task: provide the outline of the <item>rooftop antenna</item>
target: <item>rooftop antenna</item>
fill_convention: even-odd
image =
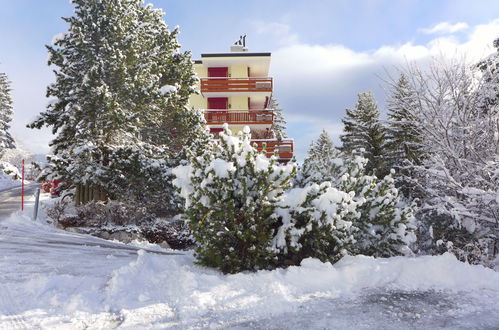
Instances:
[[[234,52],[244,52],[248,51],[246,47],[246,35],[240,35],[239,39],[231,46],[231,51]]]

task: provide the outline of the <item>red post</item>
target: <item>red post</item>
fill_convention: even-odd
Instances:
[[[23,158],[22,163],[22,176],[21,193],[21,211],[24,211],[24,186],[25,170],[25,166],[24,168],[25,162]]]

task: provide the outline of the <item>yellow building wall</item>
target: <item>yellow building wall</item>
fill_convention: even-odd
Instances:
[[[202,67],[204,66],[201,64],[194,64],[194,70],[197,77],[201,78],[208,77],[208,71],[206,67]]]
[[[229,98],[229,109],[234,110],[248,110],[248,97],[246,96],[233,96]]]
[[[229,73],[231,78],[248,78],[248,67],[244,65],[235,65],[230,67],[229,68]]]
[[[207,109],[207,101],[202,95],[198,94],[199,95],[193,94],[189,96],[189,106],[193,107],[195,109]]]

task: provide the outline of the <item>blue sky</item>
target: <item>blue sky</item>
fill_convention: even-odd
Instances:
[[[251,51],[269,51],[273,53],[271,72],[275,81],[275,96],[281,104],[288,122],[288,134],[295,139],[299,160],[303,157],[311,141],[318,136],[323,127],[336,139],[341,130],[341,119],[345,108],[355,105],[357,93],[372,89],[382,109],[386,96],[381,79],[408,61],[425,61],[432,56],[465,53],[471,62],[490,53],[492,39],[499,36],[499,1],[430,0],[298,1],[285,0],[245,1],[223,0],[200,1],[188,0],[152,0],[153,5],[164,9],[166,22],[171,26],[180,25],[180,41],[184,50],[191,50],[195,59],[200,53],[225,51],[242,34],[247,34],[247,44]],[[27,123],[46,107],[45,88],[54,78],[46,63],[47,53],[44,45],[50,43],[53,36],[67,29],[67,25],[60,17],[72,15],[73,7],[67,0],[0,0],[0,71],[7,73],[12,81],[15,113],[12,131],[33,152],[48,152],[49,130],[38,131],[24,128]]]

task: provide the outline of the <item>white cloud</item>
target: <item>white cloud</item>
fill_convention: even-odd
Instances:
[[[426,34],[450,34],[458,32],[469,28],[468,24],[464,22],[459,22],[455,24],[452,24],[448,22],[441,22],[430,28],[426,28],[419,30],[422,32]]]
[[[312,139],[317,138],[322,128],[326,128],[334,138],[341,132],[341,119],[344,115],[344,109],[355,105],[357,93],[369,90],[373,91],[382,109],[386,95],[381,77],[391,74],[397,75],[396,68],[403,66],[408,62],[427,63],[433,57],[446,56],[444,57],[464,56],[470,62],[476,62],[493,51],[492,42],[499,34],[499,19],[489,23],[471,27],[462,41],[452,36],[439,36],[424,44],[416,44],[409,42],[399,45],[386,45],[370,51],[359,52],[339,44],[317,45],[302,43],[296,38],[294,43],[282,45],[272,52],[271,74],[275,77],[275,95],[284,109],[284,114],[288,122],[288,135],[295,138],[298,159],[302,159]],[[289,32],[292,36],[290,29],[283,29],[281,33]]]
[[[267,44],[268,49],[272,49],[278,46],[282,46],[287,45],[294,44],[299,42],[299,38],[297,34],[291,32],[291,28],[288,24],[277,22],[254,21],[249,23],[256,34],[256,36],[259,40],[258,44],[261,48],[262,44]]]

